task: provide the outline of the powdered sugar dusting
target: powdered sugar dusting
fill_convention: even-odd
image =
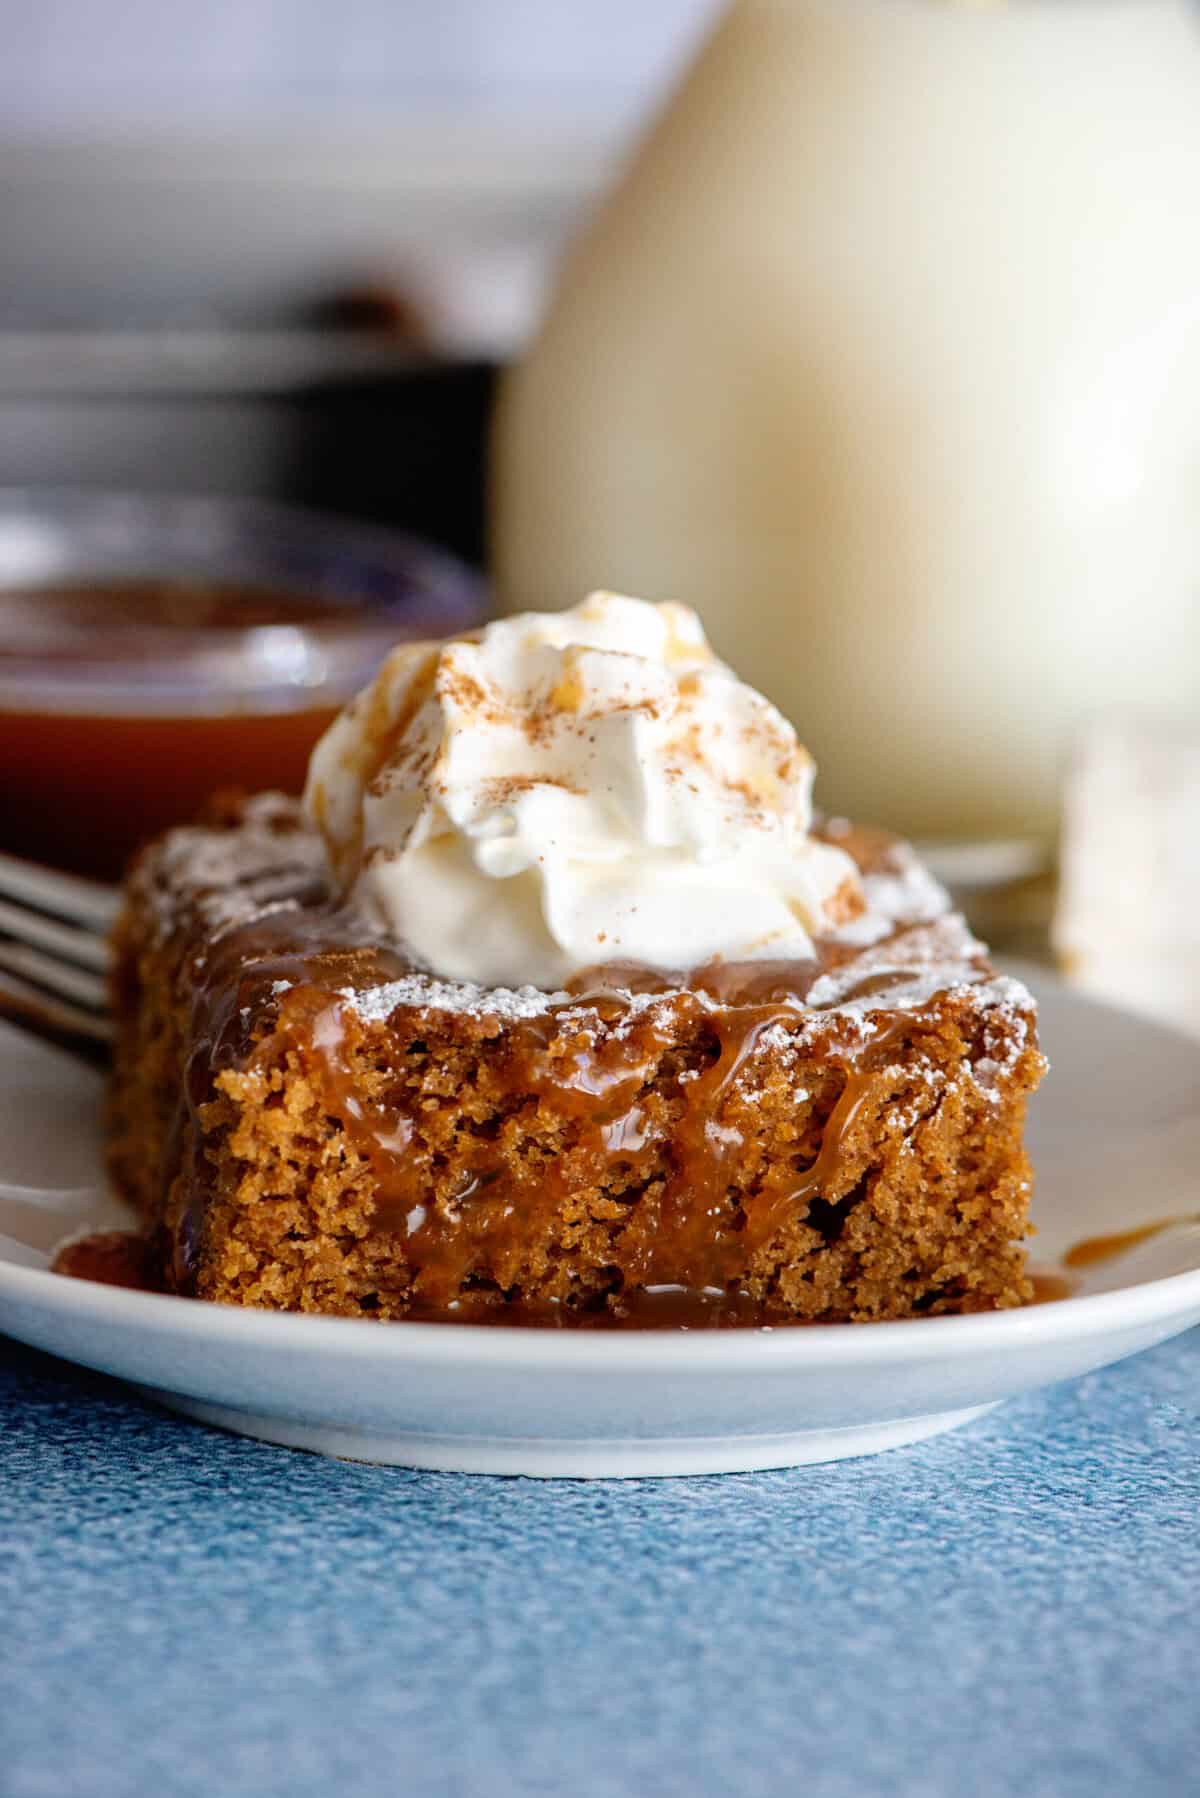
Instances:
[[[435,1009],[481,1017],[496,1017],[503,1021],[522,1021],[545,1015],[548,1010],[570,1003],[566,992],[549,993],[531,986],[516,988],[485,988],[471,983],[445,982],[421,973],[414,973],[397,980],[362,990],[343,988],[340,993],[358,1017],[365,1021],[384,1021],[399,1007]]]
[[[951,901],[945,888],[932,876],[907,843],[899,842],[890,848],[884,864],[861,876],[866,908],[860,916],[840,928],[836,934],[837,940],[847,944],[866,947],[889,936],[901,927],[932,922],[949,913]]]
[[[663,1002],[676,1002],[685,991],[690,993],[692,989],[674,989],[658,992],[634,992],[622,989],[613,989],[611,995],[620,1006],[625,1019],[637,1017]],[[571,1025],[594,1025],[597,1015],[595,1005],[577,1001],[557,1014],[559,1021]],[[707,995],[700,993],[691,993],[692,997],[706,1006],[709,1002]]]
[[[781,1020],[769,1025],[758,1038],[759,1046],[778,1052],[801,1042],[806,1030],[822,1020],[838,1019],[853,1027],[865,1041],[879,1028],[869,1013],[915,1010],[946,991],[969,990],[985,1011],[1003,1008],[1015,1023],[1005,1042],[1005,1060],[1025,1042],[1025,1018],[1033,1015],[1034,1000],[1020,982],[1008,978],[982,979],[979,963],[970,960],[888,963],[883,957],[869,974],[860,960],[819,981],[805,1005],[796,1007],[794,1026]],[[689,988],[636,993],[614,990],[610,996],[621,1008],[616,1019],[603,1020],[595,1005],[576,1000],[564,992],[546,992],[533,987],[487,989],[470,983],[443,982],[427,974],[415,973],[398,980],[367,989],[343,988],[339,995],[363,1022],[385,1022],[398,1007],[435,1010],[514,1023],[552,1015],[559,1028],[619,1033],[629,1022],[660,1006],[673,1006],[686,996],[707,1009],[718,1009],[714,1000]],[[886,978],[886,987],[857,995],[852,988],[876,977]]]
[[[937,992],[956,985],[978,983],[987,973],[986,952],[957,913],[947,913],[934,921],[893,932],[885,942],[864,948],[860,954],[818,978],[807,995],[807,1005],[820,1010],[843,1009],[858,1010],[900,1006],[906,1008],[925,1002]]]
[[[877,1032],[879,1017],[898,1010],[915,1010],[946,991],[969,990],[979,1009],[997,1020],[984,1033],[984,1050],[972,1074],[985,1091],[1026,1045],[1035,1002],[1020,981],[992,975],[983,948],[906,844],[889,849],[882,865],[864,877],[870,912],[838,932],[835,941],[858,951],[817,979],[794,1015],[769,1025],[759,1040],[778,1051],[837,1018],[843,1034],[866,1042]],[[214,937],[271,912],[311,903],[325,879],[324,849],[317,834],[303,827],[295,801],[267,793],[248,801],[236,829],[196,826],[171,831],[142,863],[134,882],[148,895],[164,932],[173,926],[182,904],[194,909]],[[718,1001],[688,986],[648,992],[612,991],[617,1016],[590,998],[529,986],[491,988],[416,971],[401,978],[361,989],[345,988],[339,995],[363,1022],[384,1022],[400,1007],[436,1010],[511,1023],[552,1015],[559,1029],[616,1034],[657,1007],[675,1007],[684,998],[705,1009],[718,1009]],[[289,984],[278,980],[272,992],[278,997]],[[364,942],[376,935],[364,925]]]
[[[1013,1064],[1026,1052],[1033,1015],[1033,1001],[1022,983],[1009,977],[996,977],[982,989],[993,1000],[983,1038],[984,1054],[971,1063],[970,1072],[977,1089],[996,1103],[1001,1099],[1004,1077]]]
[[[201,916],[214,936],[284,905],[291,905],[323,884],[327,870],[323,846],[314,833],[300,827],[297,804],[281,794],[265,792],[246,801],[236,830],[200,825],[181,827],[166,834],[138,869],[134,882],[148,897],[160,930],[168,931],[177,918],[181,894]]]

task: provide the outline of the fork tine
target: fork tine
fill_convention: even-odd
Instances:
[[[0,972],[0,1017],[19,1028],[93,1061],[106,1059],[114,1033],[111,1021],[64,1001],[52,998],[11,974]]]
[[[25,944],[0,940],[0,967],[20,976],[26,982],[46,990],[58,997],[101,1011],[106,1009],[108,1001],[107,981],[100,975],[72,967],[37,948]]]
[[[0,854],[0,896],[26,904],[77,924],[106,932],[114,920],[119,902],[117,889],[76,876],[57,872],[12,856]]]
[[[35,945],[78,965],[102,972],[110,966],[111,954],[107,940],[93,930],[76,928],[0,898],[0,936],[9,935],[17,941]]]

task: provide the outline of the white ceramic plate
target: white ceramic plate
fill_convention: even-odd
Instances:
[[[1182,1223],[1096,1270],[1077,1296],[1015,1312],[885,1324],[760,1332],[600,1334],[434,1325],[391,1325],[246,1311],[74,1281],[46,1272],[47,1253],[65,1233],[127,1221],[104,1187],[98,1150],[100,1079],[60,1057],[0,1028],[0,1328],[28,1343],[126,1379],[174,1410],[268,1441],[359,1459],[457,1470],[549,1476],[641,1476],[757,1469],[866,1454],[936,1434],[1011,1396],[1117,1361],[1200,1322],[1200,1224]],[[1043,983],[1043,1038],[1054,1069],[1033,1109],[1032,1144],[1038,1176],[1036,1261],[1049,1264],[1076,1240],[1200,1211],[1200,1043]]]

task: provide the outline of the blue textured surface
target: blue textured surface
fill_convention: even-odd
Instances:
[[[1200,1773],[1200,1331],[1123,1366],[1018,1404],[946,1438],[870,1460],[782,1473],[634,1484],[536,1483],[413,1473],[329,1462],[222,1435],[159,1415],[111,1384],[0,1341],[0,1790],[5,1798],[117,1798],[126,1794],[322,1798],[331,1793],[640,1795],[845,1795],[1195,1794]]]

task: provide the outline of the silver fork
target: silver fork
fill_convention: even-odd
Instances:
[[[104,1059],[113,1035],[108,978],[111,962],[108,934],[118,906],[117,889],[0,854],[0,1018],[92,1060]]]

